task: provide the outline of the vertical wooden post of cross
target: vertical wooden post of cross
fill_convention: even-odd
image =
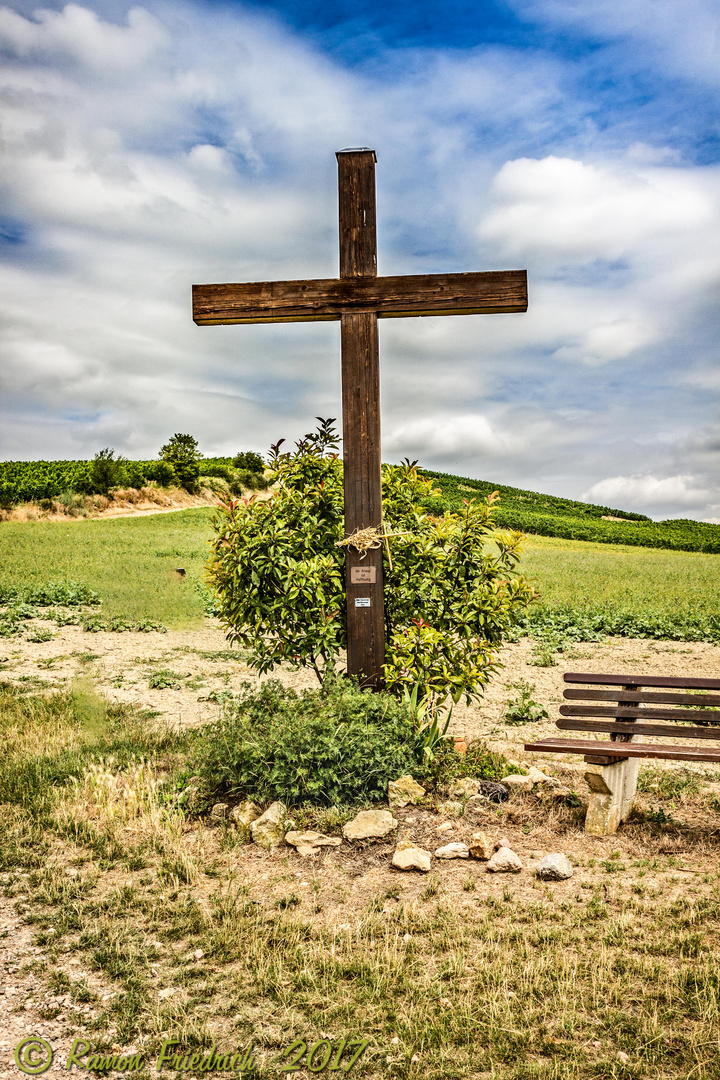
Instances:
[[[357,529],[380,526],[382,521],[378,322],[376,311],[343,313],[341,317],[342,393],[345,532],[348,537]],[[382,548],[368,550],[364,555],[349,545],[346,549],[346,581],[348,646],[347,673],[360,677],[361,685],[378,689],[382,686],[382,670],[385,658],[385,627]],[[365,148],[338,152],[339,196],[340,278],[377,277],[375,187],[375,152]]]

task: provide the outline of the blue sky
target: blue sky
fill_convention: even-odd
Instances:
[[[376,148],[380,274],[528,268],[530,301],[528,314],[386,321],[380,325],[384,460],[414,457],[430,467],[647,512],[720,521],[720,107],[720,10],[711,0],[513,0],[383,4],[370,0],[233,3],[95,2],[39,5],[22,1],[0,8],[3,152],[0,233],[0,386],[0,458],[85,457],[108,445],[131,457],[150,456],[175,431],[194,433],[206,453],[230,453],[300,436],[318,415],[340,415],[339,328],[336,324],[197,328],[190,319],[190,283],[332,276],[337,273],[336,149],[353,144]]]

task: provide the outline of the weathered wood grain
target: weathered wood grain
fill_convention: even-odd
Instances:
[[[663,704],[686,705],[697,707],[720,706],[720,696],[713,695],[664,693],[660,691],[620,690],[564,689],[563,696],[569,700],[591,700],[625,702],[641,702]]]
[[[601,755],[614,760],[631,757],[640,757],[656,759],[672,759],[694,761],[720,762],[720,749],[676,745],[640,743],[616,743],[592,740],[546,738],[535,743],[525,744],[524,749],[529,751],[582,754],[594,757]]]
[[[197,285],[193,285],[193,318],[197,325],[318,321],[338,321],[343,314],[373,312],[380,318],[468,314],[523,312],[527,310],[527,281],[524,269],[492,272],[376,277],[369,274],[330,279]],[[354,237],[354,249],[356,254],[362,249]]]
[[[345,535],[349,536],[357,529],[380,526],[382,519],[379,368],[379,348],[376,312],[345,311],[341,319],[341,344]],[[348,545],[345,563],[348,641],[347,668],[349,674],[359,676],[362,685],[381,688],[385,651],[384,596],[382,549],[372,549],[363,555]],[[364,281],[373,281],[376,271],[375,196],[375,156],[373,150],[338,153],[340,262],[342,278],[354,283],[361,274]],[[352,569],[367,565],[375,570],[375,583],[352,583]],[[369,606],[355,606],[359,597],[369,602]]]
[[[720,723],[720,711],[712,710],[659,709],[640,706],[636,709],[629,706],[608,707],[583,705],[577,706],[562,705],[559,710],[561,715],[568,716],[603,717],[654,719],[697,722]]]
[[[648,724],[640,722],[624,723],[588,719],[584,720],[568,718],[561,718],[556,721],[556,727],[561,730],[571,730],[600,732],[632,736],[637,735],[646,735],[670,738],[687,738],[720,740],[720,728],[717,724],[706,727],[700,727],[665,724]]]
[[[676,677],[666,677],[622,674],[622,675],[609,674],[568,672],[563,675],[564,681],[570,683],[582,683],[594,685],[621,686],[628,689],[635,687],[662,687],[682,689],[697,689],[720,690],[720,679],[706,678]]]

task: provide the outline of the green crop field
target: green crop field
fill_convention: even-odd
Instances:
[[[0,524],[0,585],[26,587],[52,581],[80,581],[94,589],[101,597],[103,614],[132,620],[155,619],[174,629],[189,628],[202,625],[204,602],[200,590],[210,531],[211,508],[195,508],[179,512],[155,514],[149,516],[106,519],[76,519],[60,522],[4,522]],[[178,566],[187,570],[184,578],[175,573]]]
[[[530,535],[525,543],[521,567],[541,594],[541,601],[529,616],[528,627],[535,632],[557,628],[560,632],[572,627],[579,638],[592,636],[593,632],[653,638],[720,640],[720,557],[711,554],[586,542]]]
[[[5,522],[0,524],[0,585],[24,587],[54,581],[83,581],[102,597],[104,615],[134,619],[155,619],[174,629],[201,625],[205,603],[202,594],[203,572],[211,531],[212,507],[140,517],[49,522]],[[717,638],[720,634],[720,559],[716,555],[528,536],[521,566],[543,597],[535,619],[550,612],[562,612],[564,620],[577,623],[592,615],[600,631],[655,636]],[[187,570],[184,578],[175,573],[177,566]]]

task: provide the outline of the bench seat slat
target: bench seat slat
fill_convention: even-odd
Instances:
[[[625,675],[588,673],[566,672],[563,677],[565,682],[572,683],[584,683],[590,685],[663,687],[682,689],[703,689],[720,691],[720,679],[647,676],[630,674]]]
[[[611,742],[603,740],[591,740],[548,738],[535,743],[525,744],[524,750],[551,753],[565,753],[616,758],[638,757],[660,759],[672,759],[694,761],[720,762],[720,749],[661,744]]]
[[[636,722],[626,724],[619,722],[612,722],[597,720],[584,720],[568,718],[562,718],[556,721],[557,729],[566,730],[591,731],[632,735],[646,735],[670,738],[687,738],[720,740],[720,726],[697,727],[674,725],[655,725]]]
[[[561,705],[560,710],[561,715],[568,716],[609,717],[636,717],[640,719],[653,719],[697,722],[720,723],[720,710],[693,710],[649,708],[635,708],[628,706],[609,707],[584,705]]]
[[[566,688],[563,693],[564,698],[571,700],[588,700],[626,702],[644,702],[660,704],[685,705],[697,707],[720,706],[720,696],[709,695],[676,694],[659,692],[643,691],[580,689],[574,689]]]

